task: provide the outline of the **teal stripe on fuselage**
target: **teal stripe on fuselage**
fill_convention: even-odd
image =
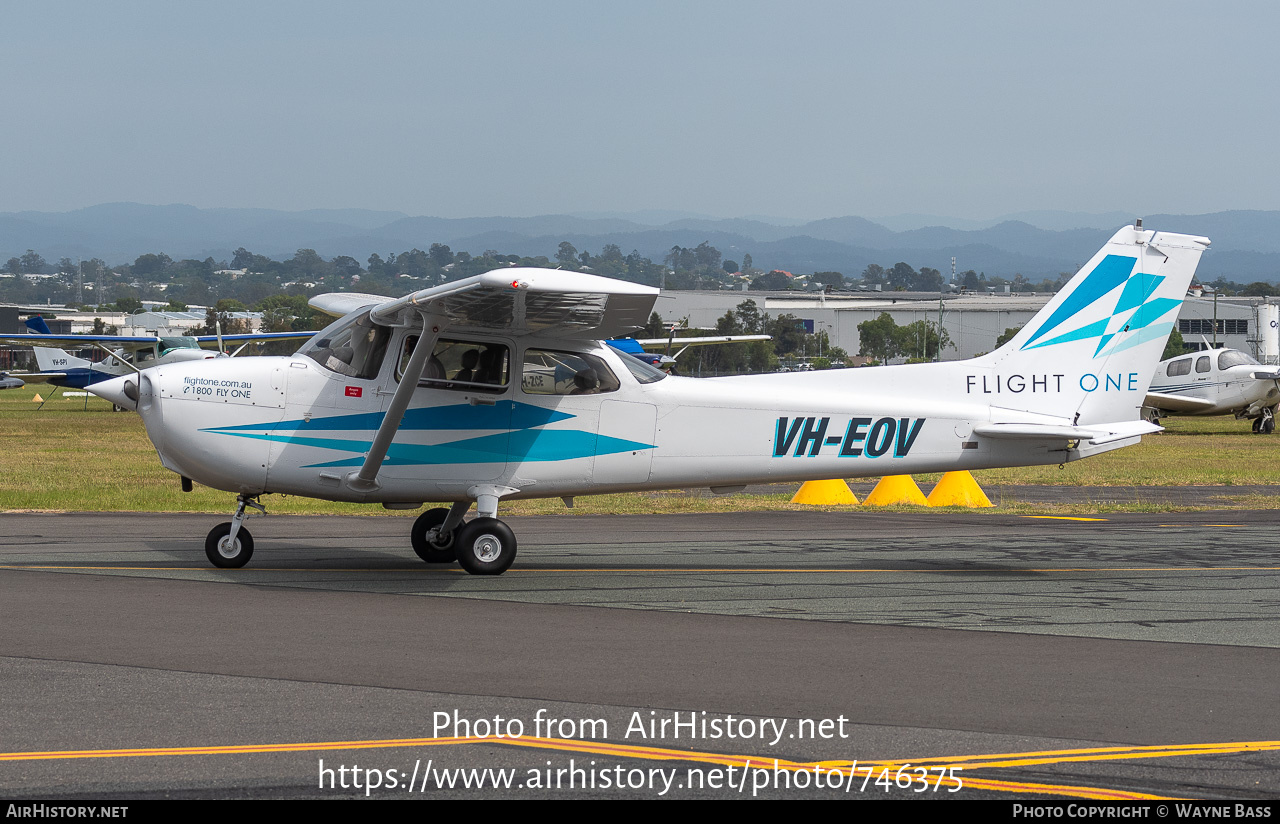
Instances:
[[[450,430],[491,430],[526,429],[571,419],[574,415],[535,405],[502,400],[491,406],[463,404],[444,406],[412,408],[406,411],[399,429],[410,431]],[[380,428],[385,412],[370,412],[327,416],[313,416],[310,420],[298,419],[268,425],[253,424],[225,427],[214,427],[204,431],[231,433],[260,430],[307,432],[346,431],[373,431]]]
[[[562,461],[585,457],[654,448],[654,445],[575,430],[522,430],[509,433],[483,436],[434,445],[391,443],[384,463],[388,465],[424,465]],[[373,441],[303,437],[288,434],[235,432],[224,432],[232,436],[355,453],[355,457],[307,465],[306,468],[351,466],[360,466]]]

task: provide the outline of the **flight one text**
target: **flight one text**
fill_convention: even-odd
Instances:
[[[966,394],[1006,394],[1062,392],[1065,374],[1013,374],[1005,376],[999,374],[981,375],[970,374],[966,376]],[[1079,389],[1085,392],[1104,391],[1136,391],[1138,387],[1138,372],[1099,375],[1091,373],[1082,374],[1078,381]]]

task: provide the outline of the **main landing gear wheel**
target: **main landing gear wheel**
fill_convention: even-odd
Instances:
[[[506,524],[495,518],[480,517],[458,528],[455,534],[454,543],[459,564],[469,573],[480,575],[499,575],[510,567],[514,560],[517,546],[514,534]]]
[[[1264,418],[1261,425],[1261,432],[1268,435],[1274,433],[1275,423],[1274,415]]]
[[[252,556],[254,547],[252,536],[243,526],[239,529],[234,540],[230,540],[231,522],[226,522],[214,527],[207,536],[205,548],[207,557],[212,564],[221,568],[239,568],[245,566]]]
[[[449,513],[448,508],[437,508],[425,512],[416,519],[411,530],[411,543],[416,554],[426,563],[450,563],[456,560],[455,543],[456,530],[443,536],[432,535],[433,531],[443,524]]]

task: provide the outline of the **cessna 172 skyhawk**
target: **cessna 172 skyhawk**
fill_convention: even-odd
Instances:
[[[1121,229],[1010,342],[991,354],[967,361],[710,379],[672,377],[599,341],[641,327],[652,310],[658,290],[626,282],[555,270],[509,269],[476,276],[395,299],[353,294],[319,295],[312,305],[343,316],[289,357],[214,360],[166,365],[90,387],[96,394],[139,411],[164,466],[190,480],[238,494],[236,514],[208,534],[205,553],[217,567],[241,567],[252,556],[253,540],[243,524],[248,506],[264,511],[258,496],[275,492],[412,509],[429,500],[453,503],[421,514],[410,531],[413,548],[427,562],[457,561],[471,574],[500,574],[512,564],[517,539],[496,516],[499,500],[666,488],[697,485],[730,492],[750,483],[1062,463],[1129,445],[1160,427],[1140,419],[1139,408],[1207,239],[1142,230],[1140,225]],[[479,517],[463,521],[473,501]]]

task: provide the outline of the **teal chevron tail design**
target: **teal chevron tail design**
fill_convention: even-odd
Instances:
[[[1035,349],[1076,341],[1098,339],[1094,357],[1104,357],[1167,335],[1174,320],[1165,318],[1176,311],[1182,302],[1180,298],[1151,298],[1166,277],[1134,270],[1138,259],[1129,256],[1108,254],[1084,280],[1028,339],[1021,349]],[[1104,298],[1118,289],[1119,295],[1109,312],[1100,308],[1105,305]],[[1127,334],[1117,340],[1121,332]]]

